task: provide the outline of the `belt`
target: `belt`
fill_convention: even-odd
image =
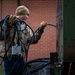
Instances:
[[[19,58],[23,58],[23,56],[21,55],[12,55],[12,58],[16,58],[15,59]]]
[[[4,58],[9,58],[16,59],[23,58],[23,56],[21,55],[11,55]]]

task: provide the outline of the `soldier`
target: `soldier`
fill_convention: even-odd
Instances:
[[[34,32],[34,34],[33,33],[33,32],[29,26],[27,26],[26,22],[24,23],[25,22],[20,22],[19,21],[23,20],[23,21],[27,20],[30,14],[29,10],[26,6],[20,5],[22,6],[18,6],[15,12],[15,15],[9,15],[9,16],[6,22],[7,22],[6,31],[7,31],[6,34],[6,43],[4,41],[4,37],[5,37],[4,33],[3,29],[4,31],[4,21],[5,23],[4,18],[2,24],[0,31],[0,39],[1,43],[0,54],[4,55],[3,62],[4,60],[5,75],[23,75],[23,71],[25,71],[25,65],[26,67],[25,63],[26,65],[24,58],[25,58],[25,54],[26,44],[29,43],[34,44],[38,43],[39,39],[40,41],[41,36],[44,31],[44,29],[47,25],[47,22],[44,21],[40,23],[40,27]],[[19,22],[17,23],[21,26],[17,26],[19,25],[16,26],[16,22]],[[33,39],[31,39],[33,35],[35,36],[34,37],[33,41],[31,40]],[[18,27],[20,28],[17,30],[14,29],[15,27],[19,28]],[[6,48],[4,48],[4,45],[6,44]],[[12,26],[14,27],[11,27]]]

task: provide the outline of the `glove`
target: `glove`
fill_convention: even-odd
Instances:
[[[17,18],[15,17],[17,16],[10,15],[10,16],[7,22],[8,22],[9,25],[13,25],[15,23]]]
[[[47,26],[47,22],[44,21],[40,23],[40,28],[43,29]]]

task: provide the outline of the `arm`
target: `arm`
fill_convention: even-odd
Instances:
[[[47,25],[47,24],[48,23],[43,21],[40,25],[40,26],[34,33],[33,31],[28,25],[26,29],[26,30],[23,31],[24,38],[23,36],[21,37],[25,39],[25,41],[23,42],[28,43],[34,44],[38,43],[39,39],[40,40],[42,33],[43,35],[44,29]]]
[[[0,29],[0,41],[3,41],[4,39],[4,26],[1,26]],[[6,39],[8,37],[10,32],[6,32]],[[10,29],[6,27],[6,31],[8,31]]]
[[[4,20],[6,19],[6,22],[8,22],[6,23],[6,38],[9,36],[9,33],[10,33],[10,25],[13,25],[15,22],[16,21],[16,17],[11,15],[9,16],[8,14],[5,18],[0,21],[0,41],[3,41],[4,40],[4,27],[5,25],[4,25]],[[9,31],[7,32],[7,31]],[[7,18],[7,19],[6,18]]]
[[[33,43],[34,44],[38,43],[39,39],[40,40],[46,26],[47,26],[47,22],[44,22],[44,21],[40,23],[41,26],[35,31],[34,36],[35,37]]]
[[[35,32],[34,35],[34,39],[33,44],[39,43],[38,42],[40,39],[44,31],[44,30],[39,27]]]

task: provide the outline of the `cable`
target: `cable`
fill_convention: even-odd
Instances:
[[[56,27],[56,25],[50,24],[46,24],[50,26]]]
[[[7,57],[6,54],[7,56],[6,45],[6,32],[7,20],[9,18],[8,14],[5,18],[4,23],[4,41],[5,51],[5,55],[3,56]]]
[[[1,31],[4,31],[4,45],[5,45],[5,54],[4,57],[7,57],[7,53],[10,47],[11,47],[12,43],[14,44],[14,39],[15,39],[15,36],[16,34],[15,33],[17,32],[17,36],[18,36],[17,43],[19,45],[20,41],[23,45],[28,46],[26,47],[26,64],[27,64],[27,55],[28,55],[28,49],[29,49],[30,44],[32,44],[33,40],[34,33],[30,26],[25,23],[25,22],[20,20],[19,21],[16,21],[16,24],[15,25],[12,25],[10,26],[10,30],[8,30],[8,33],[11,29],[14,28],[14,34],[13,34],[13,38],[9,46],[8,49],[6,48],[6,33],[7,33],[7,31],[6,28],[8,27],[7,20],[8,20],[9,16],[6,16],[3,21],[0,22],[0,23],[2,23],[2,25],[0,24],[2,26],[4,25],[4,30]],[[33,36],[31,37],[31,41],[30,42],[26,44],[23,41],[21,41],[21,39],[20,39],[20,31],[23,31],[23,30],[20,30],[18,29],[18,26],[20,26],[21,23],[24,23],[26,26],[24,30],[26,29],[27,25],[31,30],[33,32]],[[14,69],[15,65],[17,64],[18,60],[17,61],[16,64],[13,66],[11,70],[8,74],[9,75],[12,71]],[[2,22],[3,22],[3,23]],[[19,22],[19,23],[18,22]]]

